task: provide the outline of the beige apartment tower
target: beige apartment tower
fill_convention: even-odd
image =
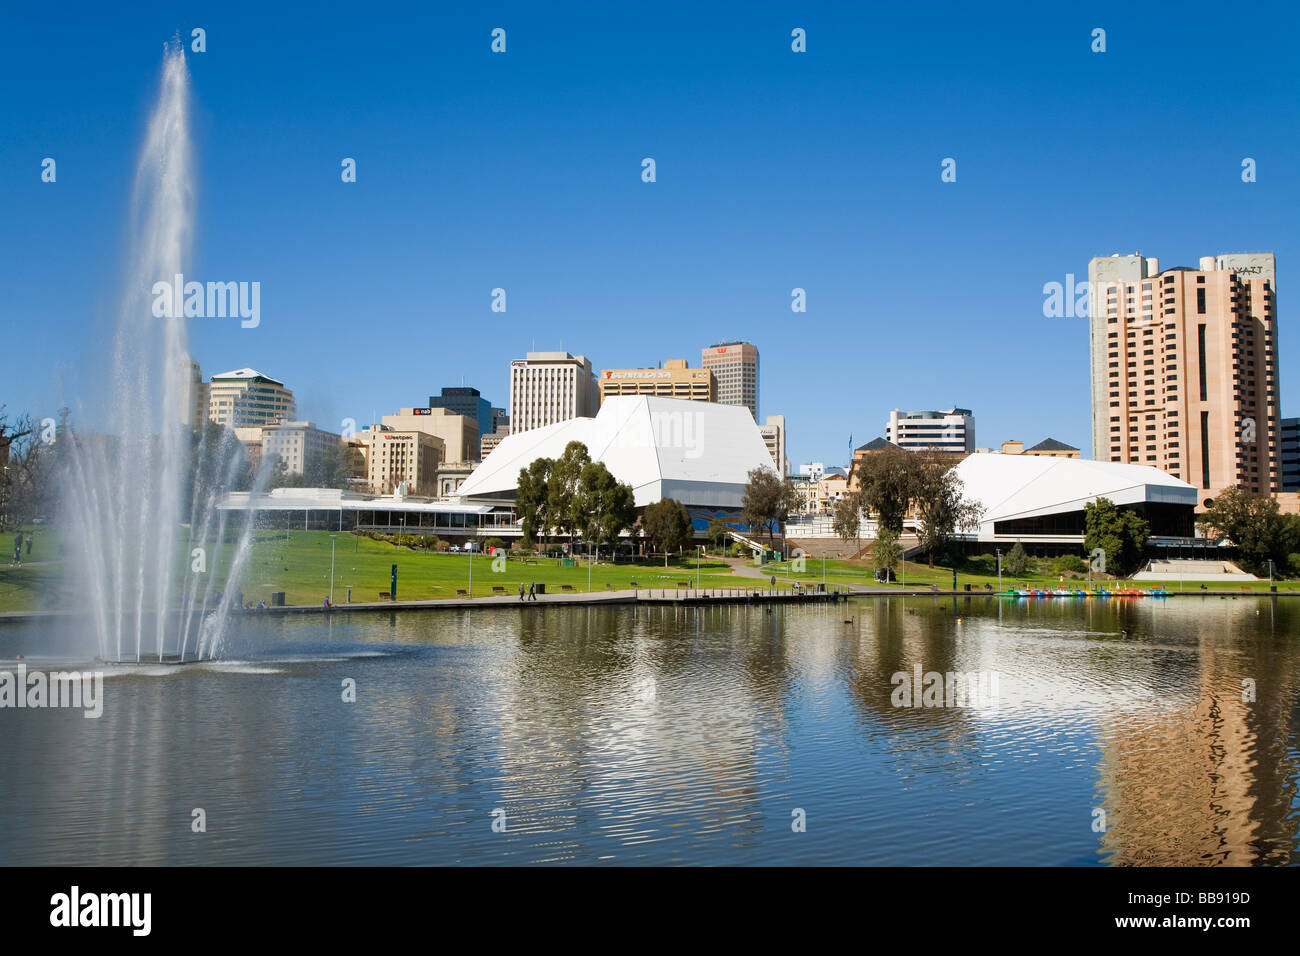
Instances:
[[[748,342],[720,342],[702,350],[701,367],[713,372],[716,382],[716,401],[721,404],[748,406],[756,423],[758,419],[759,369],[759,356],[757,348]]]
[[[1198,268],[1159,269],[1158,260],[1137,255],[1094,258],[1089,265],[1091,370],[1093,407],[1093,457],[1098,460],[1154,466],[1199,488],[1202,503],[1235,484],[1264,495],[1280,490],[1280,436],[1276,309],[1275,262],[1272,253],[1240,253],[1201,258]]]
[[[525,360],[511,361],[511,372],[509,420],[512,434],[522,432],[578,417],[595,417],[600,401],[591,362],[583,356],[556,351],[552,352],[527,352]]]
[[[717,402],[715,379],[712,371],[703,368],[691,369],[685,359],[669,359],[659,369],[606,369],[601,372],[599,382],[601,405],[607,397],[626,395],[648,395],[658,397],[709,402]]]

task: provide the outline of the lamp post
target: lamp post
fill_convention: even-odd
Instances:
[[[334,586],[335,564],[335,549],[337,534],[331,534],[331,561],[330,584],[330,593],[329,600],[332,607],[334,603]]]
[[[473,596],[472,591],[472,575],[474,551],[472,547],[470,551],[469,568],[469,585],[468,589],[470,600]]]
[[[703,546],[697,545],[697,573],[696,588],[698,591],[700,584],[700,554]]]
[[[997,569],[998,589],[1000,592],[1002,585],[1001,562],[1002,555],[1001,554],[1000,548],[995,549],[997,560]]]

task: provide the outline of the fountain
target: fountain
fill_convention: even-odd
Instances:
[[[220,652],[222,633],[234,601],[220,581],[236,582],[247,559],[252,521],[231,529],[216,502],[230,486],[243,456],[232,435],[186,420],[194,407],[185,320],[177,307],[159,319],[150,306],[153,283],[184,273],[190,254],[194,216],[192,147],[189,134],[189,76],[182,44],[175,40],[165,47],[159,97],[147,130],[134,182],[129,267],[112,351],[108,400],[98,407],[112,438],[98,443],[74,438],[67,445],[62,501],[76,584],[91,620],[99,658],[111,662],[178,662],[211,658]]]

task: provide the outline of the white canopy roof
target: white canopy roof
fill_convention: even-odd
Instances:
[[[1161,502],[1196,506],[1197,492],[1193,486],[1152,467],[1128,464],[1041,456],[976,453],[965,458],[954,470],[964,483],[964,496],[982,503],[983,511],[980,526],[980,534],[992,534],[994,522],[1082,510],[1087,503],[1103,496],[1118,505],[1146,502]]]
[[[462,484],[457,492],[463,500],[514,497],[519,471],[539,457],[559,458],[570,441],[584,442],[593,460],[603,462],[615,478],[632,486],[638,507],[671,497],[688,504],[738,508],[750,469],[774,466],[756,422],[746,407],[645,396],[616,396],[605,399],[596,418],[577,418],[505,437]]]

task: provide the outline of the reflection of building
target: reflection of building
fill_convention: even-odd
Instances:
[[[1093,456],[1096,460],[1150,465],[1190,482],[1205,500],[1236,484],[1263,495],[1281,489],[1275,267],[1272,253],[1246,253],[1201,258],[1198,269],[1176,268],[1160,271],[1158,260],[1137,255],[1093,258],[1089,268],[1092,392]]]
[[[281,383],[249,367],[213,376],[208,385],[208,417],[211,421],[233,428],[276,424],[294,419],[296,415],[296,406],[292,392]]]
[[[773,462],[773,466],[779,475],[785,476],[789,471],[789,463],[786,457],[786,439],[785,416],[767,416],[765,424],[758,426]]]
[[[971,453],[975,447],[975,432],[973,415],[969,409],[954,408],[944,411],[917,411],[901,412],[896,409],[891,412],[886,427],[885,439],[907,450],[919,450],[936,449],[941,451],[957,453]]]
[[[1126,866],[1227,866],[1292,863],[1297,833],[1294,803],[1295,758],[1287,743],[1293,736],[1290,707],[1270,702],[1295,700],[1294,652],[1261,649],[1269,634],[1294,633],[1293,612],[1283,602],[1262,609],[1252,602],[1218,602],[1208,635],[1205,607],[1197,605],[1147,609],[1152,631],[1158,625],[1163,633],[1203,634],[1176,663],[1166,659],[1148,660],[1145,671],[1126,668],[1124,683],[1142,682],[1151,689],[1146,704],[1132,704],[1100,722],[1100,807],[1106,811],[1108,827],[1098,837],[1105,863]]]
[[[382,425],[400,431],[420,431],[439,439],[443,447],[443,460],[447,462],[478,461],[479,435],[475,419],[454,413],[445,408],[404,408],[397,414],[382,416]]]
[[[717,401],[714,374],[708,369],[690,369],[685,359],[671,359],[663,362],[663,367],[656,369],[606,369],[601,372],[599,382],[601,403],[610,396],[621,395],[650,395],[661,397],[710,402]]]
[[[575,356],[565,352],[527,352],[525,360],[512,361],[509,416],[512,433],[519,433],[575,418],[595,415],[599,405],[599,396],[590,361],[584,356]]]
[[[754,420],[758,421],[759,371],[759,354],[757,348],[750,343],[735,341],[718,343],[702,350],[701,368],[712,371],[715,378],[717,402],[729,405],[743,405],[749,409]]]

